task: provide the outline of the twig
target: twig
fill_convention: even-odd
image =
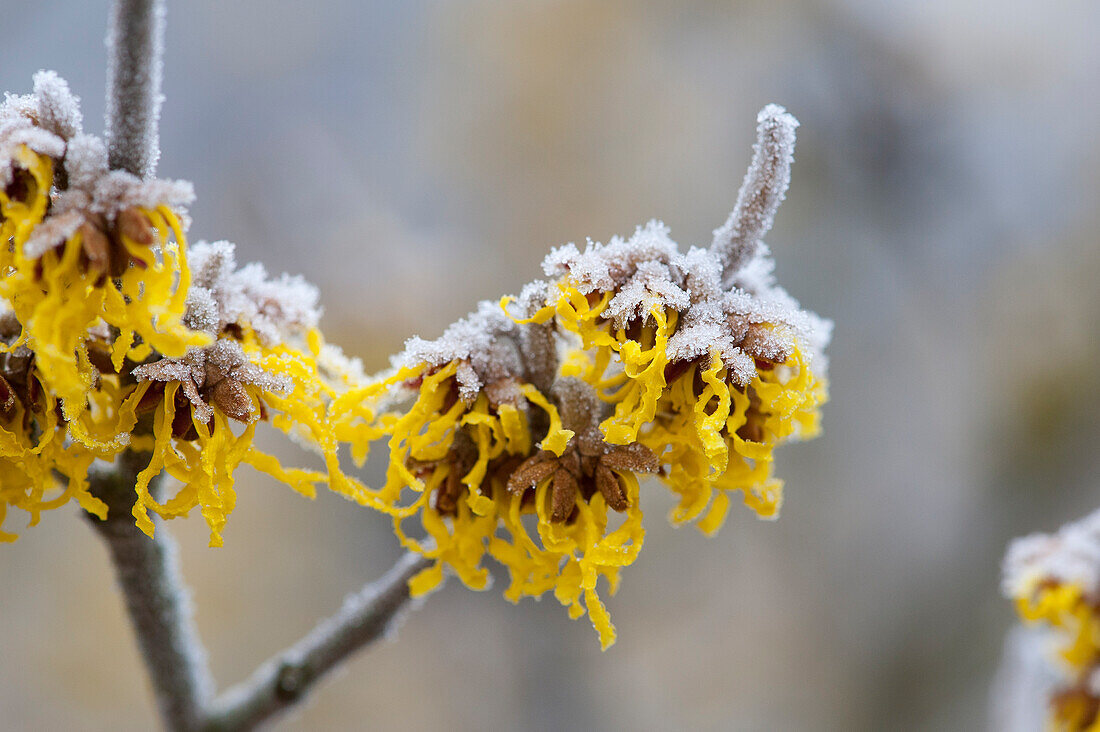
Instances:
[[[754,156],[738,194],[736,205],[723,226],[715,230],[711,250],[718,254],[723,266],[723,281],[726,285],[740,268],[756,251],[762,239],[771,228],[778,208],[784,198],[790,182],[790,173],[795,143],[795,131],[799,122],[781,106],[769,104],[758,115],[757,142],[754,148]]]
[[[308,635],[258,668],[248,680],[229,690],[213,703],[207,716],[205,728],[208,732],[250,729],[302,700],[316,682],[354,652],[384,635],[409,601],[408,579],[433,562],[417,554],[407,553],[385,575],[346,598],[340,611],[317,625]]]
[[[112,5],[107,38],[109,57],[107,92],[106,132],[110,168],[126,170],[142,178],[149,178],[154,175],[159,156],[158,124],[160,107],[165,7],[164,0],[115,0]]]
[[[91,521],[107,545],[144,660],[152,681],[158,706],[165,725],[170,730],[195,730],[199,728],[206,702],[213,696],[214,685],[208,669],[206,655],[193,623],[191,602],[180,575],[177,546],[162,524],[156,529],[155,538],[148,537],[136,527],[131,512],[135,499],[134,480],[143,463],[140,455],[124,453],[113,471],[96,473],[91,478],[91,492],[109,505],[107,520],[101,521],[89,515]]]

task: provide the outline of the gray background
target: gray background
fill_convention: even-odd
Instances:
[[[791,193],[770,236],[781,282],[808,307],[837,321],[824,437],[778,455],[788,497],[779,523],[760,522],[742,507],[715,539],[664,524],[669,496],[650,486],[646,547],[610,603],[620,642],[603,655],[588,621],[571,622],[552,599],[512,606],[496,590],[474,594],[453,581],[405,624],[398,639],[359,657],[279,729],[696,728],[763,730],[976,729],[986,724],[991,680],[1013,610],[998,594],[999,560],[1010,536],[1058,525],[1100,504],[1099,290],[1100,5],[1091,0],[703,2],[206,1],[170,3],[161,174],[193,180],[199,194],[191,237],[237,241],[240,258],[303,274],[323,289],[327,336],[378,369],[409,334],[432,337],[481,299],[519,290],[551,245],[628,233],[651,217],[664,219],[682,245],[705,244],[729,211],[751,152],[756,111],[767,102],[784,103],[802,122]],[[72,507],[51,513],[0,556],[0,717],[5,728],[144,729],[154,723],[152,704],[102,548]],[[215,674],[224,687],[303,633],[355,586],[381,572],[399,553],[385,519],[330,495],[311,503],[245,470],[222,550],[208,550],[201,516],[174,523]],[[0,88],[24,93],[38,68],[56,68],[83,98],[88,129],[102,128],[106,1],[3,2]]]

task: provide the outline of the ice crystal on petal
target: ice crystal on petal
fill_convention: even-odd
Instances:
[[[213,401],[229,416],[242,421],[251,421],[256,418],[251,401],[244,392],[242,384],[253,385],[266,392],[288,393],[293,385],[289,378],[267,372],[250,362],[239,343],[229,339],[221,339],[211,346],[203,349],[193,349],[180,359],[164,359],[134,368],[133,375],[140,381],[179,382],[184,393],[194,408],[196,417],[205,422],[214,417],[214,411],[207,401]]]
[[[456,376],[462,398],[466,401],[472,401],[485,383],[509,377],[522,377],[525,371],[519,343],[515,339],[517,328],[515,322],[501,311],[498,302],[482,301],[477,310],[448,327],[440,338],[430,341],[415,336],[406,342],[404,352],[394,358],[395,367],[414,367],[425,364],[438,368],[453,361],[459,362],[459,370]]]
[[[187,324],[192,328],[215,334],[232,325],[251,328],[262,342],[271,345],[316,327],[321,315],[318,289],[299,276],[282,275],[276,279],[270,278],[262,265],[254,262],[237,269],[234,244],[224,241],[210,243],[200,242],[192,248],[193,285],[188,297]]]
[[[637,265],[635,272],[619,290],[609,304],[603,315],[612,319],[615,326],[619,328],[625,327],[629,321],[646,315],[655,308],[669,308],[679,311],[687,308],[690,301],[687,293],[671,280],[669,266],[655,261],[644,261]]]
[[[652,220],[644,226],[639,226],[629,239],[614,237],[605,245],[589,240],[583,254],[571,243],[555,249],[543,261],[543,269],[548,277],[560,277],[568,274],[579,290],[585,294],[598,290],[609,291],[621,285],[635,273],[638,265],[644,262],[668,263],[677,253],[676,244],[668,238],[669,229],[661,222]]]
[[[678,271],[692,303],[707,301],[720,297],[722,292],[721,281],[722,267],[716,256],[709,250],[692,246],[686,254],[677,254],[672,259],[672,267]]]
[[[33,78],[36,120],[39,127],[55,134],[63,139],[68,140],[81,132],[83,120],[78,98],[72,94],[66,81],[52,71],[42,70],[35,74]]]
[[[69,179],[69,187],[82,190],[90,194],[94,191],[98,180],[108,173],[107,148],[102,139],[94,135],[78,134],[69,140],[65,156],[66,168]]]

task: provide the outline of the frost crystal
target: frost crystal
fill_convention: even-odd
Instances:
[[[1080,586],[1088,596],[1095,598],[1100,597],[1100,510],[1064,526],[1054,534],[1037,533],[1014,540],[1010,545],[1004,560],[1002,590],[1007,597],[1024,596],[1038,579],[1051,580],[1061,584]]]
[[[34,88],[33,96],[36,102],[36,120],[39,127],[66,140],[82,132],[82,115],[79,105],[79,99],[72,94],[66,81],[52,71],[38,71],[33,80]]]
[[[191,249],[192,283],[187,302],[186,324],[193,329],[218,334],[230,326],[250,327],[265,345],[274,345],[317,326],[321,314],[318,289],[299,276],[282,275],[276,279],[269,278],[262,264],[252,263],[237,269],[235,258],[235,246],[225,240],[213,243],[199,242]]]
[[[616,293],[602,314],[619,329],[657,307],[680,312],[680,324],[666,348],[671,361],[689,361],[717,349],[738,383],[743,385],[755,375],[754,357],[768,358],[789,353],[791,335],[798,338],[806,347],[818,373],[823,374],[826,366],[823,351],[830,337],[832,323],[800,309],[799,303],[776,284],[771,273],[774,266],[767,248],[761,245],[743,269],[728,278],[733,284],[723,288],[721,252],[693,247],[681,255],[663,223],[654,221],[638,229],[630,240],[614,239],[606,245],[590,242],[582,254],[571,244],[554,250],[542,264],[547,274],[564,277],[582,293],[609,291]],[[786,328],[790,336],[756,326]],[[751,291],[738,285],[751,283]]]
[[[244,388],[247,383],[267,392],[289,393],[293,385],[288,377],[268,373],[249,361],[239,342],[222,338],[207,348],[191,350],[181,359],[164,359],[135,368],[133,374],[139,381],[180,382],[184,394],[192,404],[197,418],[206,422],[214,417],[213,409],[208,402],[213,402],[227,415],[241,421],[252,421],[258,417],[251,400]]]
[[[711,248],[720,258],[727,273],[733,273],[754,255],[763,237],[772,227],[775,214],[788,189],[795,142],[795,130],[798,126],[797,120],[782,107],[773,104],[765,107],[758,115],[758,140],[754,148],[754,157],[740,189],[735,207],[723,226],[715,230]]]
[[[21,146],[53,159],[57,170],[66,172],[67,178],[58,180],[48,215],[24,247],[24,255],[35,258],[62,242],[86,221],[93,221],[100,230],[114,222],[121,212],[134,208],[154,208],[162,205],[180,209],[194,201],[193,188],[189,182],[153,179],[144,180],[126,171],[109,169],[107,147],[99,137],[83,133],[79,101],[70,91],[67,83],[53,71],[39,71],[34,78],[34,91],[31,95],[15,96],[8,95],[0,106],[0,187],[10,184]]]
[[[479,304],[478,310],[448,327],[439,339],[428,341],[418,337],[410,338],[405,345],[405,351],[392,359],[395,367],[412,367],[426,363],[432,366],[440,366],[458,360],[462,365],[456,377],[459,384],[460,395],[466,402],[472,402],[484,384],[512,377],[522,378],[526,373],[517,338],[518,325],[503,313],[496,302],[484,301]]]

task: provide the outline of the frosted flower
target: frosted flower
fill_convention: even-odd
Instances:
[[[670,466],[662,480],[682,498],[672,517],[678,523],[705,516],[698,526],[710,534],[720,526],[728,506],[728,491],[741,491],[747,504],[762,517],[775,517],[782,499],[782,483],[772,476],[772,450],[787,439],[813,437],[818,432],[818,406],[826,400],[825,349],[832,324],[800,309],[798,303],[774,283],[770,267],[759,264],[768,251],[759,240],[784,192],[769,190],[748,195],[743,187],[738,204],[753,207],[747,212],[735,210],[710,249],[692,248],[682,255],[661,222],[652,221],[627,240],[613,239],[607,246],[589,242],[583,254],[572,244],[554,251],[543,264],[546,274],[557,277],[540,309],[526,317],[517,312],[519,322],[544,323],[578,338],[584,352],[568,359],[562,374],[580,377],[592,385],[615,410],[600,426],[607,441],[616,445],[641,441]],[[790,160],[790,154],[769,151],[770,135],[777,127],[794,130],[794,123],[777,107],[768,107],[762,114],[756,165]],[[776,171],[773,180],[751,169],[744,186],[786,185],[786,171]],[[739,246],[732,255],[722,247]]]
[[[18,343],[22,329],[13,312],[4,309],[0,314],[0,527],[12,507],[27,512],[29,527],[37,524],[43,511],[61,507],[73,499],[85,510],[101,518],[105,517],[107,506],[89,492],[88,471],[95,458],[110,460],[128,445],[128,432],[136,422],[136,399],[128,399],[116,376],[108,374],[98,378],[95,387],[87,396],[87,407],[74,422],[66,422],[56,395],[47,388],[34,351]],[[93,335],[88,341],[92,360],[106,360],[107,342]],[[15,541],[16,533],[0,528],[0,542]],[[69,434],[75,430],[85,437],[80,441],[74,440]]]
[[[507,316],[485,303],[434,341],[411,339],[390,372],[375,380],[382,390],[369,403],[374,428],[389,437],[390,463],[387,481],[371,503],[394,516],[396,532],[404,545],[438,561],[411,583],[416,594],[433,589],[448,566],[470,587],[483,588],[489,578],[481,563],[486,553],[510,569],[511,583],[504,595],[514,601],[552,591],[575,618],[588,612],[606,649],[616,636],[596,587],[601,576],[616,590],[620,569],[636,559],[644,536],[638,475],[656,474],[681,499],[671,518],[678,523],[695,519],[707,534],[719,529],[728,508],[730,492],[741,492],[747,505],[763,517],[774,517],[781,501],[781,483],[772,476],[773,449],[789,439],[814,437],[818,430],[818,407],[826,398],[824,349],[830,324],[805,311],[776,284],[761,240],[787,187],[795,121],[774,105],[762,111],[756,158],[730,218],[709,249],[693,248],[682,254],[662,223],[653,220],[629,237],[555,248],[542,264],[549,281],[535,281],[499,303]],[[431,543],[420,542],[403,531],[402,522],[417,514]],[[617,528],[610,519],[616,511],[624,515]]]
[[[644,446],[607,446],[596,430],[603,406],[583,381],[560,379],[545,393],[536,386],[547,359],[557,356],[536,337],[523,338],[521,328],[484,303],[479,311],[449,329],[438,341],[411,340],[405,352],[395,360],[400,367],[379,384],[413,400],[406,410],[384,412],[376,405],[376,429],[389,440],[390,463],[385,484],[368,503],[393,516],[396,533],[404,545],[437,561],[409,583],[415,596],[437,587],[447,566],[472,589],[486,588],[489,576],[481,561],[488,554],[510,569],[511,583],[504,595],[514,601],[552,590],[574,618],[589,612],[606,648],[614,640],[614,630],[595,586],[601,575],[617,587],[619,569],[634,560],[643,538],[636,474],[656,471],[656,461]],[[417,515],[429,543],[410,536],[403,523]],[[627,514],[621,527],[609,532],[609,509]],[[464,335],[475,339],[485,350],[471,349]],[[381,393],[377,405],[387,404]]]
[[[1015,601],[1018,614],[1026,623],[1043,625],[1049,629],[1055,653],[1051,660],[1060,680],[1049,696],[1051,729],[1091,730],[1100,725],[1100,621],[1100,510],[1078,521],[1066,525],[1054,534],[1035,534],[1016,540],[1010,545],[1005,559],[1002,588],[1005,595]]]
[[[354,364],[340,357],[339,350],[325,344],[314,326],[319,318],[316,288],[295,277],[269,278],[261,265],[236,265],[234,244],[226,242],[195,245],[194,274],[183,322],[216,339],[212,345],[194,347],[178,358],[161,358],[133,368],[139,413],[152,415],[151,433],[134,437],[134,446],[151,450],[152,458],[137,480],[138,505],[133,509],[140,529],[152,534],[149,510],[165,518],[182,516],[199,506],[211,529],[211,546],[222,544],[221,532],[235,504],[234,473],[244,463],[285,483],[306,497],[314,497],[317,485],[326,485],[352,500],[363,500],[364,487],[340,469],[338,452],[341,442],[335,417],[351,406],[343,392],[360,385]],[[261,452],[253,443],[256,426],[265,420],[324,457],[326,471],[284,468],[275,457]],[[156,501],[147,489],[153,477],[163,471],[182,481],[181,490],[167,502]]]
[[[363,500],[365,488],[342,472],[337,452],[343,441],[333,415],[363,411],[340,394],[361,386],[361,370],[325,343],[316,328],[320,315],[317,289],[297,277],[269,277],[261,265],[236,266],[233,245],[223,242],[195,247],[195,282],[188,266],[184,207],[194,199],[190,183],[139,178],[125,171],[109,169],[106,146],[98,137],[84,133],[78,102],[55,73],[40,72],[31,95],[6,98],[0,109],[0,236],[10,243],[0,251],[0,297],[7,305],[0,365],[0,524],[10,505],[28,511],[34,524],[42,510],[74,500],[102,519],[107,507],[88,493],[87,471],[94,460],[113,461],[125,450],[152,456],[136,480],[134,514],[139,528],[152,534],[151,511],[170,519],[200,507],[211,529],[211,544],[221,544],[221,530],[235,503],[234,470],[247,463],[312,498],[321,483],[354,500]],[[257,423],[266,421],[323,456],[325,470],[286,468],[252,444]],[[162,472],[183,483],[177,494],[163,502],[153,499],[148,486]]]
[[[229,242],[222,241],[209,244],[201,241],[193,247],[191,254],[193,278],[187,301],[188,308],[185,321],[189,327],[216,335],[229,329],[249,328],[261,342],[270,345],[295,336],[299,336],[316,327],[320,319],[319,293],[315,287],[300,277],[284,274],[277,278],[269,278],[262,264],[252,262],[238,269],[235,259],[235,247]]]
[[[107,170],[105,145],[96,137],[82,133],[79,105],[63,81],[51,72],[38,73],[33,95],[6,98],[0,110],[0,238],[11,243],[0,251],[0,295],[9,303],[23,329],[18,343],[34,343],[36,365],[47,389],[59,397],[66,420],[74,421],[86,407],[86,394],[98,376],[90,361],[85,333],[102,323],[114,329],[109,359],[116,373],[127,359],[139,362],[155,351],[168,356],[181,356],[188,347],[209,343],[208,337],[187,328],[181,321],[189,278],[181,210],[193,197],[189,184],[140,179],[126,172]]]

